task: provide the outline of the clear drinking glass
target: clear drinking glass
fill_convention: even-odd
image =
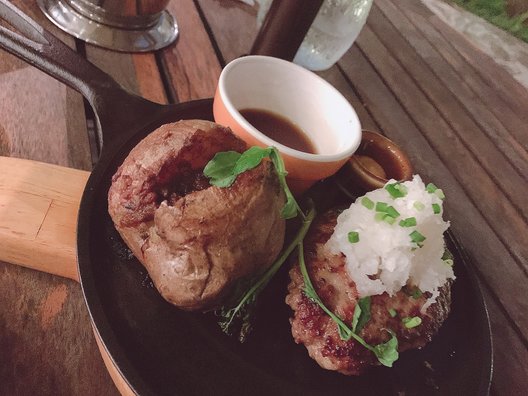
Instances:
[[[336,63],[351,46],[359,34],[365,23],[371,8],[373,0],[325,0],[301,45],[293,61],[298,64],[311,70],[318,71],[328,69]],[[262,22],[271,4],[271,0],[258,0],[260,7],[258,15],[258,23]]]

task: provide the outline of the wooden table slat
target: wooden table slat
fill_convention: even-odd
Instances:
[[[85,48],[86,59],[107,73],[126,89],[134,93],[139,94],[139,87],[134,66],[135,66],[131,54],[123,54],[100,47],[86,43],[81,43]]]
[[[133,54],[132,59],[134,66],[136,79],[138,86],[138,90],[142,97],[157,103],[163,104],[167,104],[168,100],[160,70],[158,69],[156,55],[149,53],[143,54]]]
[[[232,60],[250,52],[251,47],[258,31],[256,20],[256,9],[239,1],[197,0],[201,10],[213,35],[215,42],[219,49],[222,58],[223,66]]]
[[[501,66],[496,63],[493,59],[473,45],[461,35],[443,22],[438,16],[428,14],[428,19],[431,24],[458,52],[467,62],[473,66],[475,71],[490,84],[493,88],[508,104],[522,120],[528,121],[528,115],[526,111],[528,104],[528,90],[512,77],[510,73]],[[490,75],[494,78],[489,79]]]
[[[180,102],[211,97],[214,95],[218,78],[221,71],[221,67],[207,32],[198,12],[192,0],[181,0],[169,2],[168,9],[177,19],[181,32],[176,44],[163,51],[162,56],[165,71],[172,88],[172,95],[175,101]]]
[[[402,64],[426,64],[434,73],[428,73],[426,69],[421,75],[413,70],[415,78],[429,78],[430,82],[423,84],[424,88],[436,85],[435,90],[448,90],[452,93],[453,97],[447,108],[447,119],[452,112],[457,116],[462,113],[461,127],[463,132],[479,129],[484,132],[490,141],[488,145],[497,146],[504,155],[504,160],[509,161],[518,173],[528,178],[528,135],[521,133],[520,125],[521,121],[518,117],[512,118],[515,122],[507,129],[505,124],[495,116],[491,109],[498,108],[503,103],[499,96],[490,90],[487,84],[481,83],[482,90],[486,90],[488,95],[480,98],[465,82],[467,78],[471,78],[473,74],[471,70],[466,70],[464,74],[461,68],[458,74],[436,49],[423,36],[414,25],[419,26],[424,30],[430,25],[427,20],[415,13],[409,13],[407,9],[405,15],[390,2],[381,0],[378,3],[382,11],[377,6],[373,7],[371,25],[376,25],[375,31],[382,31],[387,34],[377,34],[381,38],[390,38],[398,49],[395,53]],[[476,140],[473,135],[465,133],[472,146],[487,147],[480,140]],[[502,170],[493,163],[493,169],[500,175],[513,169]],[[468,114],[465,118],[462,111],[453,112],[453,107],[467,110]],[[409,44],[395,44],[399,41],[406,40]],[[488,149],[495,150],[495,146]],[[481,155],[486,158],[485,153]]]
[[[451,42],[447,41],[437,29],[431,24],[430,20],[404,7],[397,7],[399,3],[395,3],[385,0],[378,0],[377,4],[381,10],[385,14],[420,55],[425,62],[437,73],[438,77],[442,78],[444,73],[460,75],[461,89],[472,91],[471,97],[465,96],[464,104],[468,104],[473,101],[480,105],[486,105],[489,111],[491,111],[517,140],[524,149],[528,149],[528,135],[524,133],[528,119],[525,113],[521,114],[514,112],[509,102],[515,101],[509,96],[507,102],[497,90],[492,87],[489,78],[485,79],[460,55]],[[451,66],[450,70],[442,65],[443,60]],[[438,53],[436,54],[429,49],[432,45]],[[473,112],[478,121],[479,112]]]
[[[91,159],[84,115],[84,105],[81,95],[19,59],[2,51],[2,62],[0,62],[0,113],[4,115],[0,122],[0,139],[3,143],[0,149],[4,154],[24,158],[47,161],[59,165],[69,166],[82,169],[91,169]],[[45,18],[34,2],[12,1],[15,5],[22,8],[29,15],[71,47],[75,49],[75,40],[61,31]],[[70,153],[67,148],[73,149]]]

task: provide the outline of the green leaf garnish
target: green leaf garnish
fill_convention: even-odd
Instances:
[[[352,324],[352,329],[354,333],[359,334],[363,327],[367,324],[371,317],[371,298],[372,297],[369,296],[359,299],[355,307]]]
[[[352,231],[348,233],[348,241],[351,243],[355,243],[359,242],[359,233],[355,231]]]
[[[398,353],[397,349],[398,345],[398,341],[394,333],[390,329],[385,329],[391,334],[391,338],[388,342],[374,346],[369,345],[365,340],[358,335],[349,327],[343,322],[343,320],[326,307],[318,295],[311,281],[305,264],[304,255],[303,244],[299,243],[298,247],[299,253],[299,263],[304,282],[304,288],[303,290],[306,296],[315,303],[336,323],[341,339],[347,341],[353,338],[364,347],[374,353],[380,363],[388,367],[392,367],[393,362],[398,359]]]
[[[281,212],[281,216],[285,219],[289,219],[295,217],[299,212],[303,218],[304,214],[300,209],[289,188],[286,182],[286,177],[287,173],[281,156],[275,147],[264,148],[253,146],[241,154],[233,151],[221,152],[216,154],[213,158],[205,167],[203,172],[205,176],[210,179],[210,184],[223,188],[231,186],[239,175],[244,172],[254,168],[260,164],[264,158],[270,158],[276,169],[278,176],[279,182],[285,193],[286,197],[286,202]]]
[[[441,212],[441,208],[439,204],[433,203],[432,205],[433,213],[436,214],[440,214]]]
[[[417,222],[415,217],[411,217],[400,221],[399,224],[402,227],[412,227],[417,225]]]
[[[393,318],[397,316],[397,314],[396,310],[392,309],[394,308],[389,308],[391,309],[388,309],[389,315]]]
[[[435,191],[435,195],[442,200],[446,199],[445,198],[445,195],[442,189],[438,189]]]
[[[373,201],[368,198],[369,197],[364,196],[361,200],[361,204],[368,209],[371,210],[373,209],[375,205]]]
[[[226,152],[222,152],[216,153],[212,160],[206,165],[203,171],[204,175],[210,179],[210,184],[220,187],[230,187],[237,177],[233,174],[233,170],[238,160],[241,156],[240,153],[233,151],[228,151]]]
[[[252,169],[256,167],[261,163],[263,159],[269,157],[272,148],[262,148],[257,146],[253,146],[243,152],[237,161],[233,169],[233,174],[238,175],[248,170]]]
[[[398,182],[397,183],[387,184],[385,188],[393,198],[398,198],[403,197],[407,195],[407,187],[402,184]]]
[[[422,323],[422,319],[420,317],[416,316],[414,317],[406,317],[402,319],[402,322],[406,328],[410,329],[418,326]]]
[[[217,313],[220,317],[219,324],[224,333],[228,334],[232,334],[234,326],[240,322],[241,324],[239,335],[240,342],[244,342],[251,329],[251,318],[255,305],[258,296],[280,268],[297,245],[302,242],[315,216],[315,209],[312,204],[304,218],[301,227],[291,242],[282,252],[275,262],[261,275],[249,282],[242,293],[237,293],[237,302],[229,307],[224,307]]]
[[[373,351],[381,364],[388,367],[392,367],[393,363],[399,358],[398,349],[398,341],[395,334],[392,330],[385,329],[392,337],[385,343],[379,344],[373,347]]]

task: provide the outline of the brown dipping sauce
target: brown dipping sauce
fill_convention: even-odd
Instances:
[[[254,127],[267,136],[277,142],[296,150],[308,153],[315,154],[316,152],[314,145],[302,130],[292,122],[286,118],[273,112],[265,110],[251,108],[239,110],[240,114]]]

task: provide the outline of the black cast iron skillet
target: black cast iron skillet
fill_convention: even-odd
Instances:
[[[466,254],[449,233],[447,239],[448,246],[454,254],[457,279],[453,289],[452,313],[433,341],[422,350],[403,353],[393,369],[377,368],[358,378],[347,377],[320,369],[307,355],[305,348],[294,343],[289,330],[289,309],[284,303],[287,275],[283,270],[263,294],[254,332],[246,344],[241,345],[235,340],[220,333],[214,315],[182,312],[164,301],[153,287],[145,271],[122,242],[107,213],[107,194],[112,175],[130,150],[138,141],[163,123],[189,118],[212,119],[211,99],[167,106],[158,105],[128,93],[106,74],[89,63],[5,0],[0,0],[0,16],[22,34],[0,27],[0,46],[82,93],[94,109],[97,119],[101,149],[101,156],[88,181],[82,198],[78,221],[78,267],[81,284],[92,322],[110,357],[132,390],[141,395],[169,394],[188,395],[271,395],[382,395],[404,393],[408,395],[487,395],[491,379],[492,358],[489,319],[479,286]],[[336,204],[339,199],[331,197],[331,185],[322,183],[311,192],[318,202],[320,209]]]

